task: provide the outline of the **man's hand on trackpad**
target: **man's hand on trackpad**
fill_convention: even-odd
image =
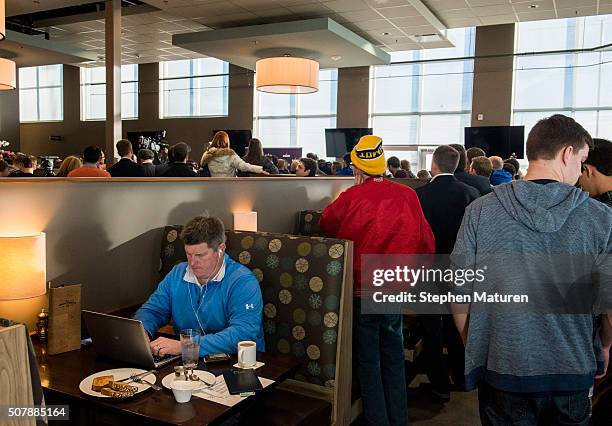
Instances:
[[[181,354],[181,350],[180,341],[164,337],[160,337],[149,343],[153,354],[158,356],[173,355],[177,355]]]

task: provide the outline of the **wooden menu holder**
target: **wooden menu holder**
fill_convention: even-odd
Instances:
[[[52,355],[70,351],[80,349],[81,345],[81,284],[76,285],[64,286],[49,289],[49,320],[48,331],[47,354]]]

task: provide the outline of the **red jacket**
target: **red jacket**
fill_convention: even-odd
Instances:
[[[435,243],[433,233],[423,214],[418,197],[413,189],[383,178],[371,178],[361,184],[356,185],[343,192],[334,202],[324,209],[320,222],[320,227],[323,234],[327,236],[350,240],[354,242],[354,296],[361,296],[361,254],[435,254]]]

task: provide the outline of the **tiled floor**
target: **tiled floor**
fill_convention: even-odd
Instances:
[[[450,402],[444,404],[436,401],[424,391],[411,388],[408,393],[409,415],[411,425],[426,426],[443,426],[447,425],[460,426],[479,426],[477,391],[467,392],[452,392]]]
[[[409,418],[410,425],[417,426],[479,426],[477,392],[451,392],[451,401],[445,404],[436,401],[429,394],[422,390],[417,388],[410,388],[408,392]],[[363,426],[362,418],[358,418],[353,424],[353,426]]]

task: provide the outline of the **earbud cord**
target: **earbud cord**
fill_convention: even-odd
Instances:
[[[221,258],[221,249],[218,252],[218,258],[216,262],[215,266],[210,276],[206,280],[205,285],[204,283],[205,289],[204,294],[197,307],[197,311],[193,306],[193,303],[191,293],[192,292],[188,291],[190,300],[190,305],[197,321],[203,336],[205,333],[204,328],[203,328],[198,315],[200,309],[203,301],[205,300],[207,290],[207,286],[209,282],[216,270],[218,265]],[[201,287],[200,292],[201,294]]]

